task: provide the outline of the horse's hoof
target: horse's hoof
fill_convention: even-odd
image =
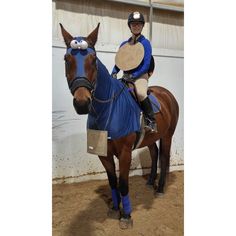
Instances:
[[[120,210],[115,210],[114,208],[110,208],[107,213],[107,216],[112,219],[120,219]]]
[[[154,197],[163,197],[164,195],[164,193],[162,192],[158,192],[156,191],[154,195],[156,196]]]
[[[129,218],[123,218],[123,216],[120,220],[119,225],[121,229],[128,229],[133,227],[133,221],[130,216]]]
[[[147,188],[152,189],[154,188],[154,184],[152,184],[148,182],[146,184]]]

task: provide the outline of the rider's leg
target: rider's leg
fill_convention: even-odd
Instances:
[[[139,78],[134,82],[138,98],[139,102],[140,100],[141,108],[143,111],[145,119],[145,128],[146,128],[152,132],[157,132],[157,127],[155,119],[155,115],[150,101],[147,95],[148,84],[148,80],[145,78]]]

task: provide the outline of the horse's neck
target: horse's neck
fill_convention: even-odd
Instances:
[[[94,94],[96,98],[101,99],[107,99],[109,98],[111,93],[112,93],[112,79],[107,69],[102,62],[98,59],[97,60],[97,78],[95,90]]]

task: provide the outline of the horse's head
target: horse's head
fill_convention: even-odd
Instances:
[[[74,37],[69,34],[60,23],[62,33],[67,49],[66,53],[64,57],[65,61],[65,67],[66,75],[69,87],[72,94],[74,98],[73,100],[73,104],[77,113],[80,114],[88,114],[91,106],[91,94],[94,89],[95,82],[97,69],[96,68],[96,52],[94,47],[97,40],[99,26],[100,22],[95,29],[86,37]]]

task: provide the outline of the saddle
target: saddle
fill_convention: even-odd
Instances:
[[[141,111],[140,118],[140,131],[136,132],[136,140],[133,146],[132,150],[134,150],[138,148],[143,140],[146,132],[144,128],[145,124],[144,120],[144,116],[142,112]],[[141,110],[141,106],[137,96],[137,93],[135,88],[134,81],[132,80],[122,78],[120,79],[119,79],[128,89],[129,92],[132,97],[139,106]],[[150,89],[148,89],[147,92],[147,94],[151,102],[153,110],[155,114],[161,111],[161,106],[158,100],[152,93]]]
[[[132,79],[128,79],[120,78],[119,80],[127,87],[130,94],[139,106],[140,108],[140,103],[138,99],[137,93],[135,88],[134,81]],[[158,100],[152,93],[151,89],[148,89],[147,92],[147,94],[151,102],[154,113],[158,113],[160,111],[161,107],[161,106]]]

